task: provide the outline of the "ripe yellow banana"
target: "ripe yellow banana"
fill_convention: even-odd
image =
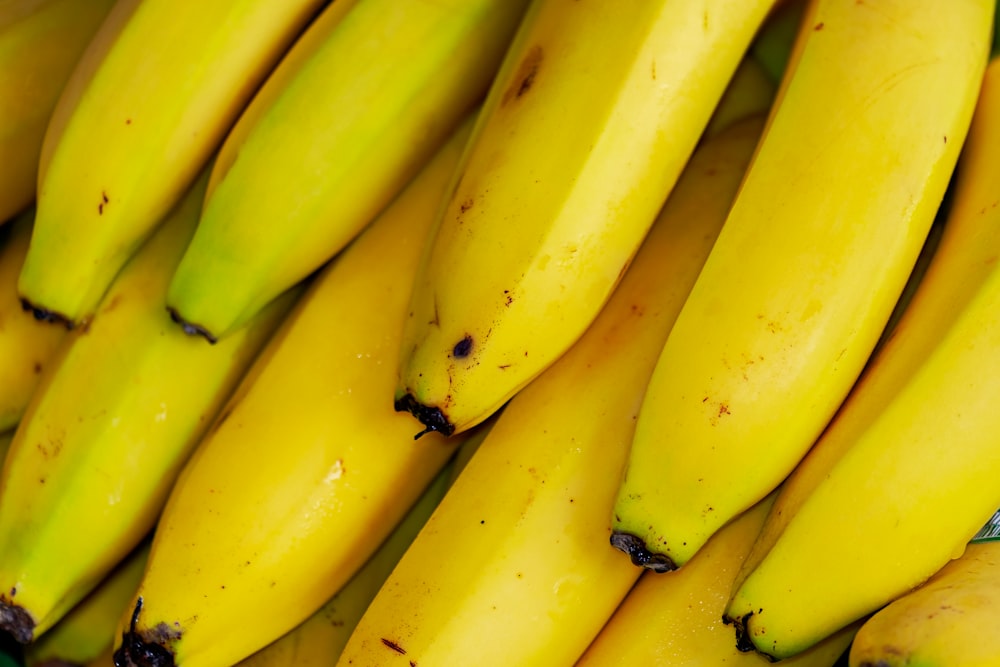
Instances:
[[[0,231],[0,236],[4,236],[0,246],[0,433],[12,428],[18,423],[38,383],[42,372],[47,366],[57,347],[65,336],[65,331],[38,321],[22,308],[16,289],[17,277],[27,251],[34,214],[33,207],[20,214]]]
[[[820,439],[788,478],[739,577],[727,610],[744,645],[776,657],[791,655],[847,623],[874,611],[924,581],[962,551],[968,541],[1000,505],[1000,491],[994,483],[1000,472],[996,441],[1000,420],[991,399],[1000,389],[996,369],[1000,363],[1000,272],[995,261],[1000,249],[1000,160],[995,149],[1000,141],[1000,61],[994,60],[987,70],[977,108],[958,169],[952,203],[936,252],[896,327]]]
[[[772,0],[736,0],[591,3],[572,0],[534,0],[494,82],[453,191],[442,208],[436,236],[416,280],[400,353],[400,375],[395,397],[397,409],[411,411],[429,432],[458,433],[484,420],[568,348],[597,315],[643,239],[695,145]]]
[[[0,100],[0,162],[3,166],[3,177],[0,181],[0,225],[29,206],[35,198],[39,158],[46,128],[61,91],[82,53],[112,5],[114,0],[8,0],[0,4]]]
[[[252,94],[323,0],[213,0],[206,2],[179,2],[175,0],[119,0],[95,35],[63,91],[47,129],[39,165],[37,215],[29,252],[18,283],[21,295],[39,316],[74,326],[88,319],[119,269],[194,180]]]
[[[414,443],[409,417],[394,413],[390,399],[401,327],[411,282],[438,204],[446,190],[473,122],[469,118],[405,190],[315,281],[236,392],[174,486],[158,525],[146,574],[119,627],[115,664],[199,667],[234,664],[283,635],[315,612],[363,565],[447,461],[459,442],[437,437]],[[189,337],[191,344],[213,349],[203,341]]]
[[[364,227],[412,177],[486,93],[528,0],[449,0],[445,1],[353,0],[345,9],[336,1],[317,20],[274,73],[225,142],[212,176],[202,218],[168,291],[168,306],[187,331],[215,340],[228,334],[274,297],[321,266]]]
[[[946,5],[934,0],[812,0],[762,141],[723,229],[663,349],[639,415],[628,467],[615,504],[615,544],[638,564],[661,570],[684,564],[718,528],[774,490],[804,456],[846,396],[867,361],[914,266],[946,187],[968,128],[986,64],[993,7],[992,0],[964,0]]]
[[[341,653],[358,621],[394,567],[446,492],[456,471],[459,453],[466,456],[475,451],[488,429],[476,429],[473,436],[466,440],[449,462],[435,478],[388,538],[359,570],[327,603],[300,625],[271,644],[238,663],[238,667],[318,667],[332,665]]]
[[[69,333],[45,372],[17,429],[0,477],[0,624],[23,644],[38,637],[78,601],[149,532],[184,461],[290,303],[286,298],[221,347],[209,347],[187,337],[171,323],[164,306],[165,285],[194,229],[208,171],[119,274],[90,323]]]
[[[71,667],[75,665],[85,665],[107,653],[114,641],[114,632],[122,610],[131,598],[137,588],[149,550],[148,540],[138,546],[101,581],[96,588],[68,612],[64,617],[37,640],[24,649],[24,660],[26,667]],[[104,667],[113,664],[109,660]]]
[[[662,343],[721,225],[763,126],[762,114],[731,126],[696,152],[627,273],[594,323],[566,354],[513,398],[364,614],[337,664],[342,666],[407,665],[519,665],[570,665],[579,657],[641,573],[609,546],[609,513],[642,392]]]
[[[971,541],[962,556],[948,563],[921,586],[897,599],[876,613],[861,626],[852,645],[849,657],[850,667],[991,667],[1000,663],[1000,635],[996,632],[1000,623],[1000,608],[996,605],[1000,596],[1000,541]]]
[[[722,614],[737,570],[752,545],[773,499],[772,494],[738,517],[712,537],[684,568],[663,574],[648,572],[643,575],[577,663],[575,667],[634,667],[638,665],[669,665],[673,667],[687,667],[724,665],[736,667],[761,667],[759,656],[738,651],[731,628],[722,623]],[[857,628],[852,626],[813,648],[781,664],[788,667],[831,667],[846,650]]]

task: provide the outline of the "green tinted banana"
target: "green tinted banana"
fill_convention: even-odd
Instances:
[[[413,176],[485,93],[528,0],[448,0],[442,1],[354,0],[334,2],[314,23],[267,82],[225,142],[212,176],[202,218],[168,291],[168,305],[186,330],[217,341],[286,289],[321,266],[365,226]]]
[[[38,637],[93,588],[152,528],[180,467],[289,305],[290,295],[220,347],[209,347],[184,335],[170,321],[164,305],[165,286],[195,226],[207,172],[117,276],[92,321],[68,334],[47,367],[18,427],[0,476],[0,625],[24,644]]]
[[[945,5],[935,1],[813,0],[810,4],[762,141],[723,229],[663,349],[640,410],[628,467],[614,507],[615,544],[638,564],[661,570],[684,564],[718,528],[771,492],[795,467],[835,413],[864,367],[914,266],[950,178],[969,125],[987,61],[993,1],[965,0]]]
[[[43,144],[38,177],[37,215],[30,248],[19,281],[20,294],[39,316],[75,326],[89,319],[119,269],[192,183],[254,91],[324,0],[213,0],[209,2],[179,2],[175,0],[118,0],[83,54],[54,109]]]
[[[58,98],[83,51],[113,4],[113,0],[8,0],[0,4],[0,100],[0,162],[3,166],[3,177],[0,181],[0,225],[29,206],[35,198],[39,158],[47,125]]]
[[[400,375],[395,396],[397,409],[411,411],[428,432],[457,433],[484,420],[568,348],[595,318],[643,239],[696,144],[772,0],[736,0],[593,3],[570,0],[534,0],[491,89],[455,186],[442,208],[435,238],[417,275],[400,353]]]
[[[705,144],[694,155],[626,274],[595,322],[568,352],[513,398],[366,611],[337,665],[478,665],[554,666],[571,664],[580,656],[641,573],[609,546],[610,509],[644,387],[662,343],[711,246],[752,153],[763,124],[762,114],[735,124]]]
[[[462,442],[439,437],[413,442],[411,419],[394,412],[389,396],[395,379],[395,360],[412,277],[439,202],[447,188],[472,124],[469,118],[399,197],[316,278],[195,452],[173,489],[157,527],[147,570],[135,597],[120,621],[115,657],[118,665],[155,665],[193,667],[230,665],[242,660],[303,622],[342,588],[389,534]],[[191,344],[215,350],[200,339],[188,338]]]
[[[874,611],[920,584],[962,552],[968,542],[1000,504],[1000,493],[995,484],[1000,468],[996,445],[1000,419],[991,398],[1000,392],[1000,317],[1000,272],[995,262],[1000,250],[1000,159],[994,147],[1000,142],[1000,61],[994,60],[987,70],[975,114],[958,168],[951,207],[936,251],[899,322],[824,433],[786,481],[753,549],[745,562],[727,610],[745,647],[777,657],[792,655],[840,627]]]

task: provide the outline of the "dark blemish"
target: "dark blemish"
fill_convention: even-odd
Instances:
[[[130,118],[128,118],[125,120],[125,124],[127,125],[131,125],[132,121]]]
[[[727,404],[723,403],[720,403],[719,406],[718,416],[720,417],[723,415],[730,415],[731,413]]]
[[[540,46],[536,45],[530,49],[525,57],[520,64],[513,83],[509,89],[505,92],[501,101],[501,106],[504,106],[513,100],[522,97],[532,86],[538,72],[539,66],[543,57],[543,51]]]
[[[480,525],[484,525],[485,524],[485,520],[480,520]]]
[[[465,358],[470,354],[473,344],[473,340],[471,336],[467,334],[465,337],[455,344],[452,351],[452,356],[455,358]]]
[[[68,317],[58,312],[33,305],[28,299],[22,297],[20,300],[22,308],[25,312],[30,312],[37,321],[57,324],[61,323],[65,326],[67,330],[72,330],[75,325]]]
[[[33,365],[33,372],[36,374],[40,374],[42,371],[42,367],[41,363],[36,361]]]
[[[98,211],[99,215],[103,215],[104,206],[109,203],[109,199],[107,193],[102,190],[101,196],[102,200],[98,207]]]
[[[180,325],[185,333],[190,336],[200,336],[206,339],[209,343],[214,345],[218,339],[210,333],[205,327],[185,321],[173,307],[168,306],[167,309],[170,315],[171,320]]]
[[[15,597],[17,593],[17,589],[15,585],[13,588],[12,586],[9,592],[10,597]]]
[[[39,482],[42,486],[43,485],[46,483],[46,479],[45,477],[41,477],[40,479],[39,477]]]
[[[814,31],[821,31],[824,27],[825,26],[824,22],[818,22],[813,28]]]
[[[506,307],[511,305],[513,301],[513,297],[510,291],[511,290],[503,290],[503,292],[505,296],[505,303]]]
[[[30,643],[33,639],[34,630],[36,623],[29,613],[21,607],[7,600],[0,600],[0,627],[8,633],[19,643],[23,645]],[[16,594],[16,588],[11,588],[11,598]]]
[[[633,564],[658,573],[668,572],[677,569],[676,565],[667,555],[650,551],[642,539],[629,533],[614,531],[610,538],[611,545],[629,556]]]
[[[947,137],[945,134],[943,137],[943,141],[946,145],[947,141]]]
[[[498,365],[498,369],[503,370],[505,370],[511,367],[512,364],[507,363],[509,364],[504,364]]]
[[[454,433],[454,426],[449,422],[441,409],[436,407],[425,406],[416,400],[411,394],[407,394],[395,400],[394,409],[398,412],[410,412],[426,428],[414,435],[414,441],[429,432],[438,432],[447,437]]]
[[[654,59],[651,63],[651,78],[656,81],[657,75],[656,66],[656,62]]]
[[[128,631],[122,633],[122,643],[118,650],[114,651],[113,660],[115,667],[174,667],[174,656],[166,647],[156,642],[164,642],[176,640],[180,637],[180,632],[171,629],[164,623],[160,623],[150,631],[152,641],[145,641],[136,630],[137,622],[144,599],[140,596],[137,601]]]
[[[469,198],[464,201],[460,204],[460,214],[464,214],[473,207],[474,203],[473,199]]]
[[[709,396],[705,396],[702,400],[701,402],[704,403],[708,401],[709,400]]]
[[[435,326],[439,326],[440,322],[438,301],[437,298],[437,294],[435,294],[433,306],[434,314],[433,319],[428,324]]]
[[[417,662],[412,660],[410,660],[409,663],[410,667],[417,667]]]
[[[386,646],[392,650],[402,655],[406,655],[406,651],[398,644],[386,638],[380,638],[381,642]]]

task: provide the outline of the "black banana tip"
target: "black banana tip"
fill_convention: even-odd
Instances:
[[[179,314],[175,308],[167,306],[167,309],[170,315],[171,320],[181,326],[185,334],[192,336],[200,336],[206,339],[209,343],[214,344],[217,342],[218,338],[212,334],[208,329],[200,325],[191,323],[187,321]]]
[[[36,623],[30,614],[23,608],[7,600],[0,600],[0,627],[10,635],[14,640],[23,645],[30,643],[33,639],[34,630]]]
[[[658,573],[668,572],[678,568],[673,560],[664,554],[650,551],[643,540],[637,536],[629,533],[614,531],[611,536],[610,542],[612,546],[629,556],[633,564]]]
[[[56,311],[47,309],[33,304],[27,299],[22,297],[20,301],[23,310],[30,312],[37,321],[64,325],[69,331],[75,327],[75,323],[68,317]]]
[[[725,614],[722,619],[724,624],[731,624],[734,626],[736,639],[736,648],[740,651],[746,653],[753,652],[770,662],[778,662],[778,659],[773,656],[762,651],[753,643],[748,625],[749,620],[753,615],[753,611],[740,617],[731,617]]]
[[[174,656],[168,649],[158,643],[145,641],[136,630],[139,615],[144,600],[140,596],[135,606],[128,631],[122,633],[122,644],[113,654],[113,660],[115,667],[174,667]]]
[[[414,436],[415,440],[430,432],[437,432],[447,437],[452,435],[455,430],[454,425],[449,422],[443,411],[439,408],[424,405],[415,399],[411,394],[407,393],[395,400],[394,407],[397,412],[409,412],[426,427]]]

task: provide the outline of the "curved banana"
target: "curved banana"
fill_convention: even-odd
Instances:
[[[568,348],[597,315],[644,237],[690,155],[750,41],[774,0],[735,0],[590,3],[567,0],[535,0],[492,86],[455,186],[441,213],[436,235],[416,279],[400,353],[400,375],[395,397],[397,409],[410,411],[430,432],[458,433],[484,420]]]
[[[4,101],[0,108],[0,162],[3,166],[3,177],[0,181],[0,225],[28,207],[35,198],[39,158],[47,125],[62,89],[85,48],[113,4],[113,0],[8,0],[0,5],[0,98]]]
[[[445,192],[472,124],[470,117],[379,218],[318,276],[195,452],[172,491],[157,528],[146,574],[120,625],[115,659],[117,665],[203,667],[234,664],[270,643],[306,619],[335,594],[366,561],[444,465],[460,442],[433,437],[415,444],[409,418],[395,413],[387,397],[395,380],[395,360],[410,284],[439,201]],[[190,344],[213,349],[203,341],[189,337]]]
[[[0,231],[0,236],[4,237],[0,246],[0,432],[13,428],[20,420],[43,371],[65,337],[65,331],[38,321],[22,308],[16,288],[17,277],[27,252],[35,210],[29,207]]]
[[[857,379],[879,338],[919,254],[953,170],[972,115],[987,59],[993,1],[969,0],[944,5],[934,0],[814,0],[806,11],[801,32],[759,148],[724,227],[664,347],[640,410],[628,468],[614,507],[614,543],[640,565],[664,570],[684,564],[718,528],[768,494],[789,474],[823,430]]]
[[[849,656],[849,667],[989,667],[1000,663],[1000,635],[996,632],[1000,619],[1000,612],[995,601],[1000,597],[1000,541],[994,540],[971,542],[961,557],[951,561],[918,588],[893,601],[876,613],[862,625],[853,642]]]
[[[113,643],[116,626],[122,610],[131,598],[139,583],[149,550],[149,541],[145,540],[128,555],[82,600],[75,606],[55,625],[24,649],[24,660],[26,667],[71,667],[75,665],[85,665],[105,655]],[[109,661],[103,664],[107,667],[113,663]]]
[[[44,373],[18,427],[0,476],[0,625],[24,644],[38,637],[97,584],[152,528],[180,467],[289,305],[287,298],[221,347],[210,347],[188,338],[170,322],[163,300],[168,279],[193,231],[207,178],[207,171],[150,239],[124,267],[88,325],[71,331]]]
[[[466,440],[449,462],[438,474],[388,538],[371,557],[332,598],[304,622],[271,644],[238,663],[238,667],[318,667],[332,665],[341,653],[358,621],[373,598],[448,489],[456,467],[458,453],[475,451],[479,443],[488,431],[476,429],[474,436]]]
[[[47,130],[39,165],[36,222],[28,255],[19,280],[19,293],[38,316],[76,326],[90,317],[119,269],[190,186],[252,94],[324,0],[212,0],[208,2],[179,2],[175,0],[118,0],[86,50],[59,99]]]
[[[664,574],[648,572],[642,576],[577,663],[575,667],[634,667],[638,665],[669,665],[673,667],[720,665],[739,667],[761,667],[759,656],[737,650],[731,628],[722,623],[722,615],[736,572],[751,546],[773,501],[773,493],[722,528],[706,544],[682,569]],[[812,649],[781,663],[787,667],[831,667],[846,650],[857,628],[852,626]]]
[[[743,645],[776,657],[792,655],[845,624],[873,612],[921,583],[963,551],[967,542],[1000,505],[1000,494],[994,482],[1000,472],[995,443],[1000,421],[990,398],[1000,387],[994,367],[1000,367],[1000,275],[995,260],[1000,250],[1000,160],[994,148],[1000,141],[1000,60],[990,63],[957,174],[952,204],[936,251],[899,322],[820,439],[788,478],[739,577],[726,613],[734,620]],[[844,512],[844,508],[864,505],[865,512]]]
[[[355,0],[345,9],[336,1],[310,28],[254,100],[224,144],[212,176],[200,224],[169,288],[168,303],[175,317],[190,333],[200,334],[213,341],[228,334],[277,295],[315,270],[351,240],[415,174],[486,92],[528,0],[451,0],[443,1]]]
[[[610,508],[644,386],[661,345],[721,225],[764,123],[760,114],[730,127],[697,150],[626,274],[593,325],[565,355],[513,398],[368,608],[340,657],[338,665],[491,665],[571,665],[599,631],[641,572],[608,546]]]

